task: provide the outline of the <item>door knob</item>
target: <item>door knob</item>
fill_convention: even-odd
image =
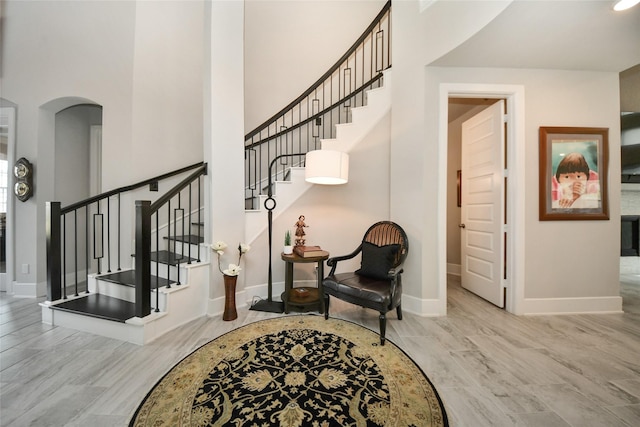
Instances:
[[[463,228],[463,229],[467,226],[463,223],[458,225],[459,228]]]

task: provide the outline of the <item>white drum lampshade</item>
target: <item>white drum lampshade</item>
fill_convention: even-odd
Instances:
[[[343,152],[331,150],[316,150],[307,152],[305,164],[305,181],[316,184],[333,185],[344,184],[348,182],[349,162],[349,155]]]

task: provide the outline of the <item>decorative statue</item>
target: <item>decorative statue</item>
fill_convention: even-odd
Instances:
[[[309,227],[305,224],[304,219],[305,221],[305,217],[304,215],[300,215],[297,222],[295,224],[296,229],[295,234],[296,238],[295,241],[295,245],[298,246],[303,246],[305,245],[305,241],[304,237],[306,234],[304,230],[305,227]]]

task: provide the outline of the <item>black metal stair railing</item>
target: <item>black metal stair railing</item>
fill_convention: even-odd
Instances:
[[[87,294],[89,274],[99,274],[122,270],[122,261],[130,256],[122,253],[123,241],[135,240],[136,298],[136,316],[143,317],[150,314],[151,300],[151,262],[156,260],[155,283],[157,291],[160,280],[160,264],[166,265],[166,279],[171,277],[171,267],[183,262],[200,261],[200,245],[197,246],[197,253],[192,254],[191,235],[184,237],[191,224],[199,224],[202,220],[202,177],[206,175],[207,165],[201,162],[135,184],[115,189],[62,208],[60,202],[46,202],[47,298],[50,302],[68,298],[68,292],[78,296],[81,283],[85,283]],[[134,210],[131,200],[133,191],[145,187],[157,187],[160,182],[189,172],[191,174],[155,201],[152,209],[148,209],[148,217],[135,219],[135,236],[129,231],[123,231],[123,215],[130,215]],[[141,224],[150,224],[154,218],[155,227],[149,227],[140,235]],[[197,227],[196,243],[202,241],[202,227]],[[141,204],[151,206],[151,202],[135,201],[136,207]],[[141,258],[148,262],[146,266],[140,266]],[[166,240],[167,250],[160,250]],[[180,284],[179,267],[176,282]],[[158,291],[155,306],[158,312]],[[150,243],[140,247],[142,241]],[[172,282],[166,280],[167,286]]]
[[[311,86],[298,97],[281,110],[245,136],[245,209],[253,209],[257,208],[257,197],[267,193],[268,171],[272,159],[284,154],[303,153],[320,148],[320,139],[335,138],[335,124],[350,122],[351,108],[366,104],[365,94],[367,90],[381,86],[382,72],[391,66],[391,1],[389,0],[373,21],[344,55]],[[304,166],[303,155],[283,157],[273,171],[272,182],[286,178],[287,169],[292,166]]]
[[[160,248],[160,233],[158,232],[161,214],[165,210],[168,219],[167,224],[173,223],[173,241],[171,237],[171,227],[168,227],[168,240],[173,243],[173,251],[167,251],[165,262],[167,270],[167,278],[170,278],[170,267],[176,264],[177,285],[181,285],[179,264],[185,262],[190,265],[193,261],[200,262],[200,246],[198,245],[197,258],[192,258],[191,247],[184,239],[179,244],[177,239],[179,228],[184,236],[186,223],[193,224],[192,211],[193,182],[197,183],[198,206],[201,206],[200,195],[202,191],[200,178],[208,171],[205,163],[190,175],[154,202],[146,201],[136,201],[136,207],[135,248],[136,252],[135,263],[136,287],[136,317],[143,317],[151,313],[151,301],[150,297],[152,288],[151,273],[151,261],[155,261],[156,270],[155,276],[160,277],[159,267],[162,258],[160,252],[156,251],[157,259],[152,259],[152,238],[155,233],[155,247]],[[184,209],[181,195],[185,189],[188,196],[188,214]],[[156,280],[156,291],[155,312],[159,311],[159,303],[158,280]],[[200,212],[198,208],[197,224],[201,222]],[[177,249],[178,244],[182,245],[181,251]],[[155,228],[151,225],[155,217]],[[175,204],[172,211],[172,200]],[[185,243],[187,248],[187,253],[185,253]],[[198,227],[199,234],[202,228]]]

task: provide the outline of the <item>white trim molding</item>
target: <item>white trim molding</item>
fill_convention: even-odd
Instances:
[[[523,301],[522,306],[523,315],[547,315],[570,314],[594,314],[617,313],[622,313],[622,297],[613,296],[611,297],[587,297],[565,298],[528,298]]]
[[[414,314],[423,317],[436,317],[446,315],[446,312],[443,313],[441,299],[422,299],[405,294],[402,294],[402,311]]]
[[[440,83],[439,90],[439,162],[440,168],[438,176],[438,222],[439,268],[439,293],[446,315],[447,275],[447,247],[446,234],[447,212],[447,198],[448,108],[449,98],[473,98],[477,97],[505,99],[507,107],[507,148],[508,157],[507,162],[510,166],[509,183],[507,190],[507,222],[510,226],[510,232],[507,236],[507,271],[511,272],[506,284],[508,290],[505,305],[507,311],[514,314],[524,314],[522,307],[524,301],[525,231],[525,188],[524,179],[525,161],[524,157],[525,137],[525,90],[523,85],[492,84]]]

